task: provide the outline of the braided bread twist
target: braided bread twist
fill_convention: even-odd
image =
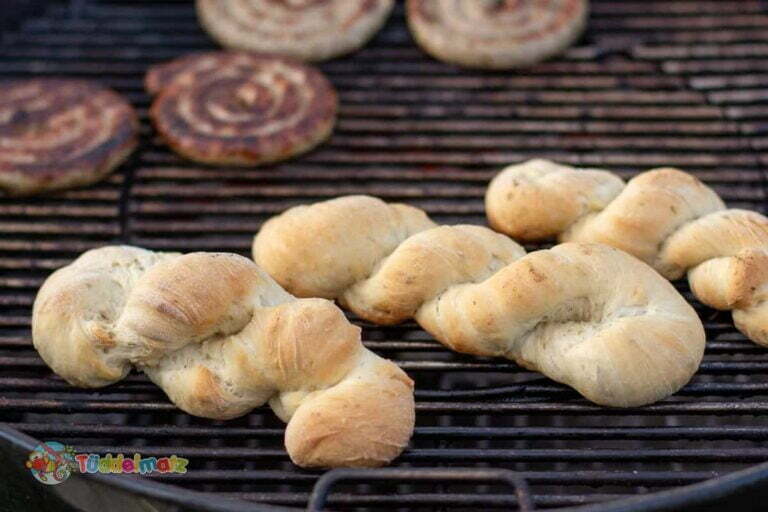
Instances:
[[[566,244],[525,255],[524,249],[507,237],[479,225],[437,226],[422,211],[406,205],[388,204],[368,196],[348,196],[308,206],[295,207],[266,222],[254,240],[253,258],[284,287],[296,295],[334,298],[363,318],[381,324],[393,324],[412,317],[441,343],[456,351],[483,356],[504,356],[568,385],[599,405],[634,406],[656,401],[680,389],[696,371],[703,355],[704,330],[695,312],[667,281],[642,262],[620,251],[598,244]]]
[[[338,308],[325,299],[294,299],[249,259],[226,253],[163,254],[126,246],[91,250],[47,279],[36,298],[33,313],[33,342],[42,357],[53,370],[74,385],[86,387],[104,386],[124,378],[133,364],[144,371],[184,412],[217,420],[238,417],[268,401],[275,413],[288,424],[285,437],[286,448],[294,463],[303,466],[377,466],[397,457],[409,440],[414,424],[413,383],[399,367],[362,347],[359,328],[350,324]]]
[[[692,175],[673,168],[656,169],[639,174],[626,184],[617,176],[607,171],[590,169],[580,171],[545,160],[532,160],[505,168],[491,183],[486,194],[486,211],[492,227],[519,240],[534,241],[557,236],[560,241],[599,242],[621,249],[643,260],[669,279],[679,279],[686,271],[693,294],[704,304],[720,310],[732,310],[735,326],[755,343],[768,347],[768,218],[756,212],[738,209],[728,209],[716,193]]]

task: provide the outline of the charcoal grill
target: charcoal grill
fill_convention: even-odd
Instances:
[[[75,389],[50,373],[31,346],[29,323],[34,294],[46,276],[85,250],[118,241],[163,250],[227,250],[247,255],[252,235],[266,218],[290,206],[349,193],[367,193],[420,206],[441,223],[484,223],[482,196],[488,180],[502,165],[538,155],[576,165],[605,166],[627,177],[648,167],[670,165],[692,172],[714,187],[731,206],[765,211],[768,110],[768,8],[763,1],[638,1],[594,0],[589,30],[578,46],[562,57],[518,73],[465,72],[427,58],[410,40],[400,4],[386,27],[364,51],[321,65],[341,93],[341,117],[332,140],[299,160],[264,169],[215,169],[184,162],[158,142],[147,120],[148,97],[141,88],[146,65],[213,46],[197,24],[189,1],[74,0],[48,3],[4,32],[0,45],[0,77],[62,75],[95,78],[125,94],[140,110],[143,140],[140,150],[121,170],[97,186],[25,200],[0,198],[0,422],[0,510],[67,510],[73,503],[88,509],[145,510],[266,510],[270,507],[399,510],[499,508],[529,510],[577,506],[582,511],[761,510],[768,487],[768,433],[768,351],[749,342],[733,328],[729,316],[697,305],[682,282],[679,289],[696,307],[707,328],[707,355],[698,375],[677,395],[651,406],[621,411],[593,406],[568,389],[506,361],[472,358],[448,352],[412,323],[384,328],[359,321],[368,347],[398,362],[417,381],[417,429],[409,449],[389,469],[306,471],[292,466],[282,446],[283,426],[266,407],[229,422],[208,421],[179,413],[144,376],[133,374],[121,383],[96,391]],[[172,453],[192,459],[187,475],[74,477],[58,487],[40,486],[21,465],[37,440],[59,440],[81,451],[159,455]],[[10,26],[13,5],[4,15],[3,25]]]

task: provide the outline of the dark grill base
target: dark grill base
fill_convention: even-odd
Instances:
[[[146,119],[149,99],[141,88],[146,65],[213,46],[197,25],[189,2],[74,0],[55,4],[3,37],[0,47],[0,78],[59,75],[95,78],[127,95],[140,110],[144,140],[140,152],[105,184],[30,201],[0,198],[0,420],[36,438],[74,444],[79,451],[173,454],[192,458],[189,474],[154,478],[189,489],[264,503],[305,507],[321,473],[292,467],[282,447],[283,424],[265,407],[232,422],[214,422],[180,414],[144,376],[132,375],[122,383],[94,392],[73,388],[51,374],[30,345],[29,318],[34,294],[49,272],[90,248],[117,242],[170,250],[225,250],[248,254],[252,236],[266,218],[293,205],[355,192],[417,204],[443,223],[484,223],[482,197],[488,180],[503,165],[531,157],[547,157],[578,165],[605,166],[626,176],[653,166],[678,166],[703,178],[732,206],[765,211],[768,114],[768,9],[759,1],[641,1],[594,0],[590,29],[579,46],[563,57],[522,72],[488,73],[461,71],[427,58],[412,42],[404,24],[402,5],[373,43],[355,55],[321,65],[341,94],[339,126],[330,142],[301,159],[267,169],[214,169],[184,162],[158,142]],[[410,449],[393,465],[398,470],[368,475],[364,482],[346,480],[344,471],[322,481],[312,501],[336,508],[397,509],[574,506],[641,495],[710,479],[768,459],[768,352],[745,340],[732,326],[730,316],[696,305],[709,333],[706,361],[692,383],[674,397],[652,406],[628,411],[593,407],[570,390],[507,362],[464,357],[443,349],[413,323],[387,329],[362,323],[368,347],[399,362],[417,382],[418,424]],[[408,471],[412,468],[444,468],[424,480]],[[449,468],[468,468],[458,481]]]

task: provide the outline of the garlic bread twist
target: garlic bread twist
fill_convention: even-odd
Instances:
[[[32,321],[34,345],[48,365],[71,384],[84,387],[101,387],[123,379],[133,364],[145,372],[178,407],[191,414],[216,419],[232,419],[268,402],[277,415],[288,423],[285,438],[286,449],[294,462],[302,466],[377,466],[389,462],[401,452],[411,436],[414,423],[413,383],[399,367],[362,347],[359,328],[351,325],[336,306],[324,299],[295,299],[248,259],[233,254],[219,253],[163,254],[125,245],[88,251],[68,266],[57,271],[45,281],[35,301]]]
[[[567,244],[525,255],[525,250],[509,238],[482,226],[437,226],[421,210],[401,204],[389,204],[369,196],[348,196],[307,206],[295,207],[266,222],[255,238],[253,248],[254,260],[288,290],[299,296],[333,298],[363,318],[381,324],[394,324],[412,317],[446,347],[473,355],[506,357],[572,387],[595,403],[613,406],[636,406],[654,402],[675,392],[689,380],[700,364],[705,342],[703,326],[693,310],[669,283],[638,259],[600,244]]]
[[[727,208],[716,192],[691,175],[673,168],[660,168],[641,173],[627,183],[608,171],[592,169],[579,170],[546,160],[537,159],[505,168],[491,183],[486,194],[486,211],[491,227],[522,241],[535,241],[556,237],[561,241],[604,243],[623,250],[646,262],[671,281],[687,273],[692,292],[704,304],[720,310],[731,310],[736,327],[755,343],[768,347],[768,218],[754,211]]]

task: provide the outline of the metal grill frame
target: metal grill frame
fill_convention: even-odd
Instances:
[[[639,12],[638,2],[621,1],[614,8],[627,14],[626,34],[604,19],[592,20],[602,39],[571,50],[564,59],[544,64],[529,77],[517,75],[508,90],[504,74],[465,74],[425,58],[413,63],[415,48],[403,48],[400,30],[384,36],[383,42],[396,41],[394,49],[373,43],[366,52],[379,62],[337,60],[322,66],[344,91],[341,126],[331,143],[294,163],[291,174],[268,173],[239,182],[238,170],[213,171],[178,160],[153,141],[142,111],[144,145],[127,165],[103,185],[63,194],[57,203],[65,215],[92,217],[60,242],[33,243],[33,233],[51,234],[56,227],[18,228],[21,249],[0,243],[0,259],[16,264],[28,254],[34,269],[47,271],[67,261],[73,253],[116,239],[157,248],[242,250],[241,233],[258,228],[258,221],[244,220],[239,225],[216,221],[216,204],[164,205],[165,198],[194,198],[201,190],[196,181],[219,181],[221,185],[203,193],[207,200],[267,198],[263,204],[231,206],[242,216],[275,214],[288,204],[360,191],[417,202],[445,222],[483,220],[475,199],[498,166],[534,153],[538,143],[549,156],[587,165],[605,164],[626,178],[644,166],[659,164],[666,153],[674,154],[683,167],[703,166],[701,178],[727,182],[723,189],[730,205],[765,208],[766,164],[761,87],[768,84],[759,72],[768,68],[763,41],[768,42],[768,10],[759,2],[724,2],[754,13],[717,19],[715,2],[701,2],[691,11],[680,1],[672,2],[684,15],[667,19],[658,5],[647,1],[648,13]],[[418,415],[483,416],[495,411],[506,414],[622,417],[627,411],[606,409],[573,400],[574,392],[541,378],[487,388],[459,389],[426,386],[417,389]],[[57,13],[87,33],[95,23],[87,15],[97,0],[72,0],[22,25],[50,42],[25,47],[9,39],[16,55],[0,54],[0,74],[35,74],[33,61],[45,75],[60,68],[91,76],[112,51],[122,56],[105,83],[130,90],[131,100],[146,101],[128,82],[141,74],[144,64],[131,62],[131,50],[103,50],[73,36],[71,49],[53,50]],[[148,392],[141,379],[130,379],[127,398],[77,402],[48,396],[68,389],[60,380],[29,378],[44,367],[37,357],[2,350],[22,343],[14,338],[0,339],[0,369],[13,368],[21,377],[0,377],[0,389],[23,390],[0,398],[0,410],[15,416],[64,410],[68,413],[171,414],[176,408]],[[721,510],[723,506],[748,508],[768,496],[768,463],[716,478],[688,475],[705,482],[627,499],[559,509],[565,512],[686,511]],[[316,478],[307,507],[319,511],[343,482],[433,482],[437,488],[450,482],[507,483],[509,491],[497,505],[517,505],[523,512],[534,508],[526,470],[394,467],[377,470],[332,470]],[[761,441],[768,439],[764,427],[720,428],[712,425],[632,428],[570,427],[566,433],[550,427],[450,427],[451,439],[554,439],[591,440],[606,436],[625,436],[642,441],[686,439]],[[667,401],[631,412],[644,417],[735,415],[760,415],[768,411],[767,399],[733,400],[743,395],[768,396],[768,381],[722,382],[712,379],[690,384],[680,395],[721,398],[717,401]],[[82,480],[99,492],[115,492],[134,505],[140,496],[194,510],[296,510],[241,500],[230,500],[146,479],[97,475],[77,476],[58,490]],[[738,455],[744,465],[768,458],[766,448],[703,451],[682,449],[629,453],[632,462],[683,459],[732,462]],[[405,357],[400,363],[408,372],[520,372],[515,364],[458,357],[434,360]],[[432,354],[441,348],[426,336],[411,336],[414,326],[403,327],[410,337],[391,340],[372,326],[361,323],[371,338],[365,345],[386,354],[422,350]],[[718,337],[708,342],[708,353],[752,355],[761,349],[745,346],[725,315],[707,317],[708,333]],[[768,361],[743,358],[705,361],[701,370],[709,375],[755,375],[768,369]],[[0,426],[0,457],[22,458],[38,442],[10,427]],[[151,52],[154,60],[172,59],[200,37],[185,32]],[[634,16],[656,25],[672,24],[672,34],[658,37],[648,33],[638,46],[631,43]],[[0,222],[18,217],[45,204],[0,201]],[[679,22],[688,16],[723,28],[700,41]],[[531,454],[477,448],[469,466]],[[546,448],[530,460],[577,461],[584,451]],[[469,454],[466,449],[421,449],[419,457],[428,460]],[[37,278],[23,279],[11,273],[0,275],[4,287],[30,288],[39,284]],[[378,78],[389,87],[405,89],[398,104],[370,85]],[[41,437],[56,430],[39,421],[21,421],[24,431]],[[28,298],[2,295],[0,305],[19,310],[29,307]],[[447,431],[441,426],[419,426],[418,438],[437,439]],[[153,24],[126,20],[126,32],[146,36]],[[12,477],[33,494],[41,489],[23,470]],[[185,242],[195,231],[220,229],[224,235]],[[75,424],[57,427],[61,433],[97,435]],[[734,66],[734,79],[715,71],[717,62]],[[567,73],[580,67],[597,70],[576,73],[590,87],[582,87]],[[188,428],[195,436],[216,435],[216,427]],[[130,426],[106,425],[103,430],[123,437]],[[630,106],[604,107],[602,94],[615,95],[606,105],[618,105],[625,93]],[[341,185],[330,187],[322,176],[332,168]],[[701,134],[702,141],[675,136],[682,128]],[[11,321],[24,326],[24,320],[0,315],[0,330]],[[196,207],[213,218],[202,223],[194,220]],[[627,450],[604,450],[603,457],[625,457]],[[560,150],[558,133],[570,134],[567,150]],[[667,110],[675,121],[668,127],[657,121]],[[600,138],[619,122],[621,136]],[[530,401],[508,399],[521,393],[543,398]],[[259,456],[278,458],[276,450],[261,449]],[[443,96],[434,96],[428,87],[447,88]],[[291,181],[305,180],[306,189],[291,187]],[[279,429],[264,428],[264,436],[280,435]],[[710,144],[718,165],[706,159]],[[515,151],[492,151],[493,143]],[[603,63],[612,70],[604,76],[598,71]],[[390,143],[400,148],[397,154],[386,151]],[[589,106],[580,109],[572,105],[583,99]],[[390,188],[388,178],[406,184]],[[470,102],[469,97],[484,98],[479,106]],[[594,1],[604,15],[606,2]],[[398,71],[388,82],[387,68]],[[134,399],[149,393],[150,402]],[[701,315],[713,314],[696,304]],[[132,3],[113,0],[107,6]],[[650,74],[656,65],[664,73]],[[134,0],[139,13],[143,2]]]
[[[768,462],[754,467],[700,483],[650,495],[598,504],[556,509],[560,512],[700,512],[718,512],[727,507],[733,510],[752,510],[754,504],[768,498]],[[534,509],[530,501],[529,491],[525,479],[511,471],[504,470],[396,469],[383,468],[379,469],[337,469],[326,472],[315,484],[306,510],[312,512],[327,510],[325,506],[334,485],[343,480],[371,481],[378,480],[476,481],[481,482],[499,480],[509,484],[517,498],[520,512],[528,512]],[[73,475],[71,479],[83,479],[93,481],[93,487],[88,487],[88,493],[102,487],[99,492],[123,491],[127,493],[126,499],[132,503],[139,501],[139,497],[152,499],[159,503],[183,506],[185,510],[196,510],[208,512],[281,512],[301,509],[267,505],[240,500],[221,500],[204,493],[196,492],[138,478],[97,475]],[[0,459],[17,462],[17,468],[39,441],[0,424]],[[67,497],[76,503],[81,499],[87,501],[82,489],[76,489]],[[26,474],[30,491],[34,492],[36,483]],[[58,490],[67,486],[66,481]],[[9,498],[4,504],[13,503]]]

